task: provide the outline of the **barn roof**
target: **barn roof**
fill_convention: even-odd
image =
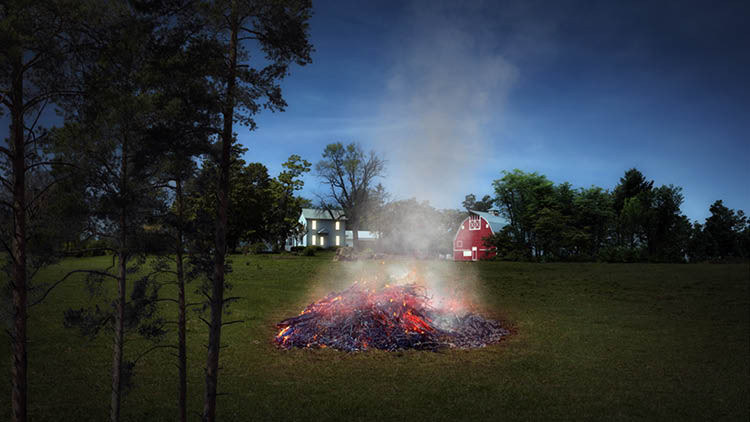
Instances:
[[[483,218],[488,222],[493,233],[496,233],[502,229],[507,223],[503,217],[497,216],[491,213],[473,210],[469,210],[470,213],[475,214]]]
[[[302,214],[305,219],[328,220],[338,219],[339,220],[346,220],[346,217],[342,215],[344,211],[340,210],[332,210],[334,218],[331,218],[331,214],[327,210],[321,209],[306,208],[302,208]]]

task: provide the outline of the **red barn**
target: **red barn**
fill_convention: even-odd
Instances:
[[[454,261],[475,261],[488,258],[495,256],[495,251],[484,245],[483,238],[487,237],[501,230],[505,223],[504,219],[491,213],[469,210],[469,216],[461,224],[454,238],[453,245],[453,255]]]

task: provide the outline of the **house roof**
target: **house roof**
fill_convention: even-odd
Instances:
[[[483,218],[488,222],[493,233],[496,233],[502,229],[507,223],[503,217],[497,216],[491,213],[473,210],[469,210],[470,213],[475,214]]]
[[[346,220],[346,217],[342,215],[344,211],[340,210],[332,210],[334,218],[331,218],[331,214],[326,210],[322,209],[306,208],[302,208],[302,215],[305,219],[328,220],[332,220],[336,219],[341,220]]]

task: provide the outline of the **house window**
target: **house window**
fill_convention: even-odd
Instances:
[[[456,243],[456,247],[459,248],[463,247],[463,243],[462,240],[457,240]]]
[[[477,215],[471,215],[469,221],[469,230],[480,230],[481,228],[481,217]]]
[[[317,228],[317,223],[316,225],[317,221],[316,220],[312,220],[311,223],[312,230],[316,230]]]
[[[316,245],[316,237],[317,237],[316,235],[312,235],[312,245]]]
[[[325,237],[321,236],[320,239],[320,246],[323,247],[325,246]]]
[[[335,223],[335,230],[338,230],[336,231],[340,230],[340,223],[341,222],[337,221]]]
[[[335,240],[335,244],[336,246],[340,246],[340,235],[336,235]]]

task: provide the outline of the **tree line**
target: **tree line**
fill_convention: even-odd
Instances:
[[[100,297],[100,306],[67,310],[63,323],[89,337],[108,333],[112,339],[110,420],[117,422],[138,361],[149,351],[168,348],[176,351],[179,380],[177,414],[186,421],[186,309],[197,305],[208,328],[202,419],[216,420],[222,326],[236,322],[223,320],[226,306],[238,298],[227,296],[228,250],[243,242],[261,241],[277,249],[298,215],[301,174],[309,170],[310,164],[292,155],[280,175],[271,179],[262,165],[242,163],[236,137],[236,129],[256,130],[255,115],[262,110],[283,111],[286,106],[279,83],[294,66],[310,64],[313,48],[309,41],[310,0],[11,0],[0,3],[0,116],[9,120],[9,136],[0,143],[0,244],[3,249],[2,268],[5,275],[4,316],[8,320],[11,349],[11,420],[27,421],[28,393],[27,327],[29,311],[48,296],[54,287],[76,276],[83,277],[87,290]],[[35,278],[40,269],[71,253],[93,253],[92,249],[114,257],[105,268],[80,268],[46,285]],[[177,304],[177,342],[166,341],[166,319],[157,305],[165,300]],[[242,189],[252,189],[255,206],[231,208]],[[127,340],[135,335],[152,341],[147,350],[129,350]],[[190,281],[204,300],[196,304],[187,303],[185,289]],[[166,297],[160,290],[165,281],[177,285],[177,297]],[[251,226],[239,227],[232,220],[253,221]],[[271,200],[273,207],[261,206]]]
[[[497,259],[523,261],[684,262],[727,261],[746,259],[750,256],[750,222],[742,210],[734,210],[725,206],[722,200],[715,201],[709,209],[711,215],[703,223],[690,221],[681,211],[684,198],[681,187],[672,185],[656,186],[635,168],[627,170],[611,191],[600,187],[575,188],[569,183],[555,184],[543,175],[515,170],[502,172],[502,177],[493,182],[494,195],[484,195],[480,200],[473,194],[466,195],[462,205],[465,210],[436,208],[428,202],[415,199],[391,200],[382,184],[375,185],[374,179],[383,175],[385,161],[374,152],[366,154],[356,142],[346,146],[336,143],[327,146],[316,168],[317,174],[331,190],[319,200],[323,209],[338,208],[348,217],[347,228],[362,227],[378,233],[378,241],[369,245],[380,252],[428,257],[451,255],[453,251],[452,241],[459,225],[466,218],[468,210],[498,212],[508,222],[500,231],[485,239],[485,244],[497,250]]]
[[[528,173],[518,170],[503,172],[503,177],[493,182],[495,197],[487,195],[478,201],[474,195],[467,195],[463,205],[468,209],[485,211],[495,207],[508,222],[503,230],[484,240],[487,245],[496,248],[499,259],[533,261],[680,262],[700,262],[714,260],[744,259],[750,255],[750,223],[742,210],[729,209],[719,199],[710,206],[710,216],[702,223],[689,221],[680,208],[684,200],[681,187],[671,185],[656,186],[635,168],[626,171],[612,191],[595,186],[575,189],[570,183],[555,184],[537,172]]]

